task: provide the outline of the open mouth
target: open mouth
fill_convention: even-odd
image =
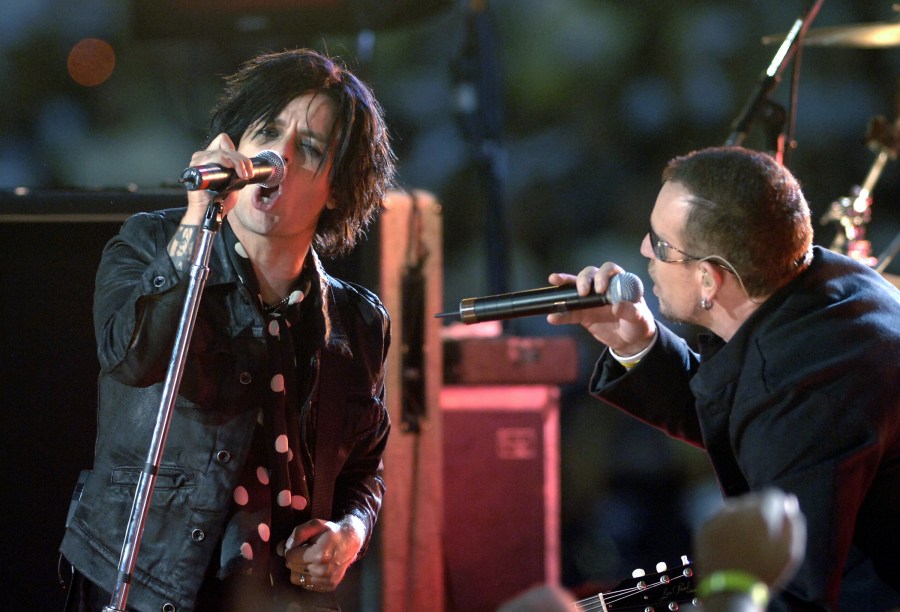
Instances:
[[[280,195],[280,187],[278,186],[270,188],[268,187],[259,186],[257,189],[253,199],[256,207],[261,210],[267,210],[271,208]]]

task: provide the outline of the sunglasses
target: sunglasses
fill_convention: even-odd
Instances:
[[[651,247],[656,258],[660,261],[666,263],[682,263],[690,261],[699,261],[705,259],[688,254],[667,242],[660,239],[651,226],[648,231]],[[669,255],[669,249],[677,252],[684,256],[683,258],[671,258]]]

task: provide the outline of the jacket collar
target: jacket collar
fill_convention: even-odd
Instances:
[[[740,327],[727,343],[714,334],[703,334],[698,339],[698,347],[701,358],[701,365],[690,384],[694,394],[700,396],[717,394],[742,373],[748,350],[760,341],[758,331],[762,328],[765,332],[786,302],[796,299],[795,294],[811,282],[818,282],[824,260],[828,258],[827,252],[820,247],[813,247],[810,265],[785,285],[774,292]],[[705,367],[704,364],[715,359],[715,367]],[[781,313],[782,317],[791,315]]]
[[[324,342],[326,350],[340,354],[351,359],[353,355],[348,337],[340,315],[340,310],[338,302],[346,299],[346,288],[339,286],[340,281],[338,281],[326,273],[315,250],[311,247],[309,253],[312,273],[318,279],[319,297],[316,303],[320,304],[321,320],[324,327]]]
[[[322,332],[314,337],[323,339],[320,348],[351,358],[353,355],[345,328],[341,318],[338,302],[345,294],[346,290],[339,281],[326,272],[316,251],[311,246],[299,283],[304,284],[309,281],[310,293],[304,300],[303,316],[312,318],[310,322],[304,322],[311,329],[318,329]],[[222,232],[220,230],[215,237],[213,251],[210,256],[207,286],[224,285],[247,285],[241,277],[230,259]],[[227,217],[222,224],[227,223]]]

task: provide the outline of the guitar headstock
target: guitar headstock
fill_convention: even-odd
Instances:
[[[646,574],[641,570],[635,570],[632,578],[621,581],[613,590],[576,602],[576,610],[601,610],[625,612],[632,611],[648,612],[654,610],[678,610],[681,603],[696,603],[693,566],[688,561],[687,557],[683,556],[679,565],[670,568],[664,563],[657,564],[655,574]]]

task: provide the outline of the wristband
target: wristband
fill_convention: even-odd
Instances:
[[[739,593],[748,595],[754,604],[764,610],[769,598],[769,592],[766,584],[747,572],[736,570],[723,570],[714,572],[701,580],[697,588],[697,595],[702,599],[716,594],[731,593]]]
[[[610,355],[620,364],[627,369],[630,369],[637,365],[642,358],[647,355],[656,343],[658,336],[658,329],[654,331],[654,335],[649,344],[639,352],[634,355],[626,357],[618,355],[611,347],[609,350]]]

